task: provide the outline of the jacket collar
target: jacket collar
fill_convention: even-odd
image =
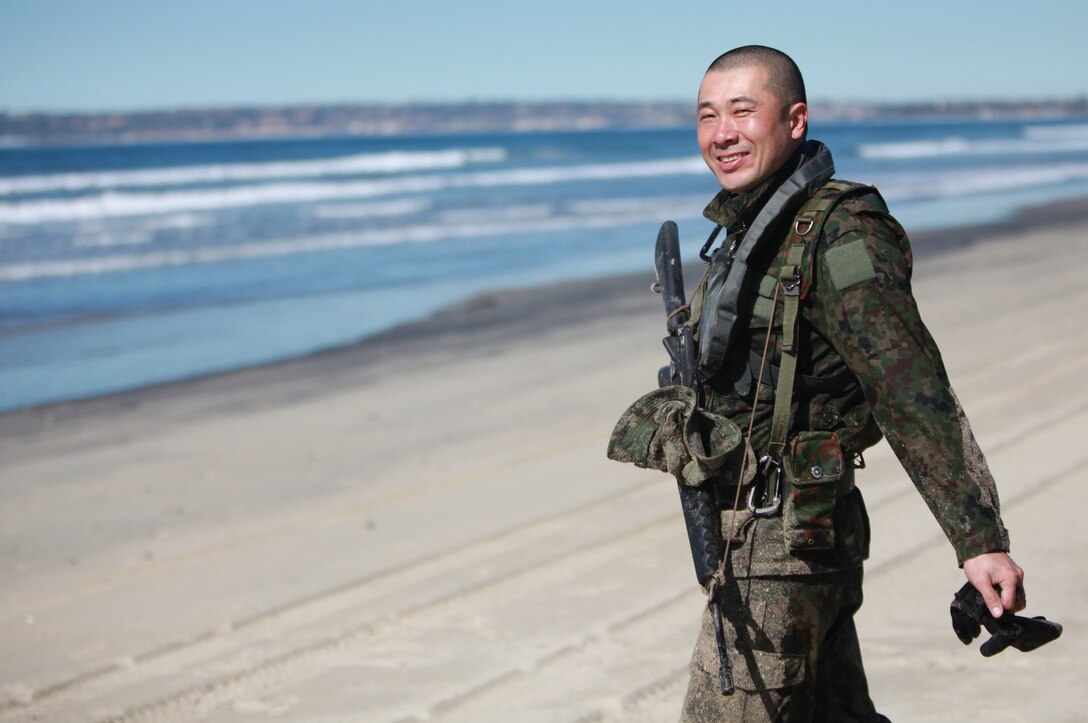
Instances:
[[[769,179],[756,188],[746,192],[734,193],[723,189],[711,201],[704,210],[703,214],[706,218],[730,231],[739,225],[750,226],[759,212],[779,187],[793,176],[804,176],[806,171],[815,170],[810,166],[823,166],[831,163],[831,155],[826,146],[818,141],[806,140]]]

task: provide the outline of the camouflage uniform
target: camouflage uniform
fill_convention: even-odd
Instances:
[[[846,464],[884,435],[955,549],[959,564],[980,553],[1009,549],[994,482],[949,382],[937,347],[920,318],[910,286],[912,257],[906,234],[877,198],[845,197],[828,216],[807,274],[800,318],[798,376],[847,379],[832,389],[796,387],[790,436],[809,429],[836,434]],[[833,501],[834,542],[828,549],[796,552],[786,542],[783,515],[755,518],[748,512],[730,513],[737,488],[718,482],[718,498],[723,501],[723,535],[732,536],[726,591],[727,628],[738,691],[731,697],[717,692],[718,662],[710,620],[706,618],[691,661],[691,681],[684,709],[684,721],[781,720],[881,720],[869,697],[852,617],[861,604],[861,564],[868,554],[868,520],[859,490],[848,491]],[[754,399],[758,397],[752,446],[758,458],[769,442],[775,391],[773,374],[755,389],[775,288],[786,251],[786,224],[780,224],[777,254],[773,246],[758,265],[764,275],[737,351],[703,389],[705,409],[747,429]],[[758,189],[740,195],[722,191],[707,208],[705,217],[741,234],[783,179],[781,172]],[[782,299],[778,299],[767,362],[776,366],[781,359]],[[706,281],[692,296],[692,319],[698,319]]]

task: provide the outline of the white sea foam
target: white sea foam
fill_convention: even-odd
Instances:
[[[989,169],[967,169],[936,174],[924,172],[894,173],[874,180],[883,194],[888,200],[914,200],[962,196],[1020,190],[1079,181],[1088,180],[1088,163],[1067,163],[1019,167],[1013,166]]]
[[[138,246],[150,243],[153,239],[153,235],[145,230],[129,230],[121,233],[112,233],[104,232],[81,234],[74,236],[72,240],[72,246],[79,248],[111,247],[124,246]]]
[[[482,188],[521,185],[543,185],[573,181],[644,177],[706,173],[705,165],[699,157],[684,157],[655,161],[497,170],[435,175],[414,175],[380,179],[259,184],[212,190],[180,190],[160,192],[138,192],[108,191],[99,195],[65,199],[41,199],[0,203],[0,223],[26,224],[219,209],[282,203],[301,203],[439,191],[454,188]]]
[[[379,217],[390,217],[415,214],[426,210],[431,207],[432,203],[429,199],[402,199],[393,201],[381,202],[334,204],[322,204],[309,209],[309,213],[312,217],[324,219],[355,219]]]
[[[212,225],[215,221],[214,217],[208,214],[184,213],[178,213],[161,216],[153,216],[144,221],[143,227],[148,230],[184,230]]]
[[[615,216],[624,216],[629,214],[642,215],[655,212],[666,216],[669,212],[689,216],[699,216],[709,200],[705,194],[695,196],[667,196],[632,198],[612,198],[569,202],[566,206],[569,210],[585,215],[604,214]]]
[[[700,207],[684,201],[672,206],[644,203],[645,199],[630,199],[624,203],[617,203],[610,213],[603,213],[603,207],[585,207],[582,211],[552,216],[512,216],[500,208],[489,216],[482,214],[477,218],[458,224],[443,222],[387,229],[330,234],[223,246],[130,253],[77,259],[45,261],[0,265],[0,281],[23,281],[45,278],[101,274],[162,267],[214,263],[218,262],[365,247],[428,242],[448,239],[609,227],[660,220],[663,213],[674,218],[698,217]]]
[[[158,186],[163,187],[203,183],[214,183],[369,174],[389,174],[413,171],[459,168],[473,164],[502,162],[506,156],[505,149],[497,147],[483,148],[458,148],[433,151],[396,151],[353,155],[319,160],[224,164],[116,171],[84,172],[0,178],[0,195]]]
[[[79,223],[73,233],[72,246],[79,247],[136,246],[154,242],[155,232],[165,230],[187,230],[212,225],[215,221],[214,217],[207,214],[179,213],[160,216],[151,216],[124,223],[120,228],[102,219],[93,219]]]
[[[439,220],[444,223],[468,224],[487,223],[493,223],[500,220],[513,221],[546,218],[553,215],[555,211],[553,204],[542,203],[489,208],[478,208],[450,209],[440,214]]]
[[[1071,152],[1088,150],[1088,133],[1072,131],[1066,133],[1058,132],[1055,127],[1034,127],[1025,129],[1025,136],[1021,138],[974,140],[961,137],[863,144],[858,146],[858,155],[867,159],[888,159],[901,160],[936,157],[993,155],[998,156]]]

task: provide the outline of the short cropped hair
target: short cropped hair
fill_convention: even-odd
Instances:
[[[769,89],[783,104],[783,112],[786,113],[791,106],[797,103],[807,103],[804,83],[800,70],[794,61],[785,53],[769,47],[757,45],[749,45],[736,48],[721,55],[712,62],[707,71],[725,71],[745,67],[757,66],[767,69],[769,78]]]

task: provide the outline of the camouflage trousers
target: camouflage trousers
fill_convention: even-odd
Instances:
[[[876,713],[869,695],[853,618],[862,603],[862,568],[802,576],[733,578],[724,590],[726,618],[725,625],[736,689],[732,696],[721,695],[718,680],[719,661],[710,613],[706,611],[690,665],[691,676],[682,714],[683,723],[771,721],[787,723],[870,721],[875,722],[888,720]]]

